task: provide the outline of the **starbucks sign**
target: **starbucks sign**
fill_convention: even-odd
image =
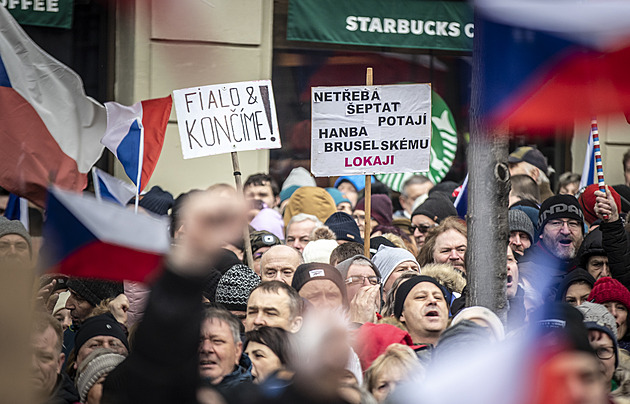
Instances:
[[[446,175],[451,168],[457,148],[457,133],[454,118],[450,110],[444,100],[434,91],[432,91],[431,125],[432,131],[431,139],[430,162],[429,171],[425,172],[398,173],[390,174],[377,174],[376,178],[387,185],[393,190],[399,192],[405,180],[414,175],[419,174],[425,175],[435,184],[439,183]]]

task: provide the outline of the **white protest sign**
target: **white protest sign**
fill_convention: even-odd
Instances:
[[[340,87],[312,87],[312,130],[311,171],[315,176],[356,175],[428,171],[430,156],[431,122],[431,84],[411,84],[406,85]]]
[[[172,91],[177,117],[183,155],[184,159],[206,156],[238,151],[280,148],[281,145],[271,82],[268,80],[211,85]]]

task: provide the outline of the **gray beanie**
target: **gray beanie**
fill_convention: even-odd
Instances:
[[[411,261],[420,267],[415,257],[407,250],[402,248],[390,247],[382,244],[372,259],[373,262],[379,270],[382,276],[381,283],[384,285],[395,268],[400,264],[404,262]]]
[[[509,231],[520,231],[526,233],[529,237],[531,242],[534,243],[535,242],[534,235],[534,228],[533,224],[529,218],[526,213],[521,210],[512,209],[508,211],[508,217]]]
[[[589,302],[587,301],[576,307],[582,312],[584,318],[583,323],[588,330],[597,330],[603,332],[609,336],[613,342],[616,361],[614,366],[618,366],[618,351],[617,330],[616,321],[613,315],[608,311],[606,307],[600,304]]]
[[[28,244],[29,250],[33,251],[32,250],[31,236],[30,235],[22,223],[18,220],[8,220],[5,216],[0,216],[0,238],[6,235],[14,234],[20,236],[25,239]]]
[[[236,311],[246,311],[248,298],[251,292],[261,281],[260,277],[250,268],[243,264],[235,264],[220,278],[215,294],[215,302],[224,305],[227,310]]]
[[[108,374],[125,359],[125,356],[119,354],[110,349],[100,348],[91,352],[82,363],[77,372],[76,381],[76,386],[80,396],[82,404],[87,402],[87,396],[90,390],[101,377]]]

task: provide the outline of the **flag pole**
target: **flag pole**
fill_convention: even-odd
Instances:
[[[368,258],[370,258],[370,245],[371,223],[371,175],[365,175],[365,190],[364,194],[365,208],[364,240],[364,255]],[[366,73],[366,86],[373,86],[373,71],[372,67],[368,67]]]
[[[591,132],[593,140],[593,148],[594,152],[597,175],[599,190],[605,194],[606,194],[606,190],[604,178],[603,166],[601,156],[601,152],[599,139],[597,118],[595,116],[591,121]],[[604,219],[608,219],[608,215],[603,215]]]
[[[231,152],[232,163],[233,167],[236,186],[238,194],[244,197],[241,175],[239,165],[238,152]],[[254,266],[253,257],[250,240],[249,227],[246,225],[243,232],[244,237],[245,255],[247,265],[253,270]]]
[[[138,166],[138,170],[136,184],[135,206],[134,210],[136,214],[138,213],[139,203],[139,196],[142,184],[141,184],[143,164],[144,152],[144,128],[140,122],[139,122],[141,126],[140,135],[139,151]]]

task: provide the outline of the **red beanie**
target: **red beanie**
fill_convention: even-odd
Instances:
[[[371,197],[371,217],[375,219],[378,223],[380,225],[390,226],[392,223],[392,217],[393,209],[391,199],[387,195],[381,194],[373,194]],[[365,210],[365,200],[363,197],[357,204],[354,209],[357,210]]]
[[[596,281],[593,288],[588,296],[588,300],[598,304],[602,304],[608,302],[618,302],[622,304],[627,308],[630,309],[630,291],[618,281],[610,277],[602,277]]]
[[[598,184],[592,184],[585,188],[584,192],[579,196],[578,201],[581,207],[584,214],[585,219],[590,225],[598,219],[594,209],[596,202],[596,197],[594,194],[595,191],[600,189],[599,188]],[[621,212],[621,200],[619,195],[613,187],[609,187],[609,189],[617,207],[618,212]]]

